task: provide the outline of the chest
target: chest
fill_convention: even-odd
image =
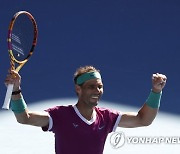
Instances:
[[[58,122],[60,123],[56,124],[55,132],[54,132],[57,138],[71,141],[76,142],[86,143],[89,142],[95,144],[97,144],[101,142],[104,142],[108,134],[108,127],[105,119],[102,117],[97,116],[94,122],[90,124],[87,123],[81,119],[81,118],[74,114],[65,118],[64,118],[63,122]]]

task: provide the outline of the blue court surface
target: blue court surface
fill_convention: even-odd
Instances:
[[[113,140],[111,143],[111,136],[114,134],[109,134],[105,145],[104,154],[117,154],[121,153],[132,154],[136,153],[143,154],[143,153],[150,154],[154,153],[155,154],[159,153],[168,154],[172,153],[173,154],[178,154],[180,150],[180,134],[179,130],[180,130],[179,116],[166,113],[160,111],[152,125],[147,127],[137,128],[118,128],[115,132],[123,132],[125,136],[126,140],[121,147],[114,147]],[[32,126],[28,126],[22,125],[17,123],[11,111],[5,111],[0,113],[1,120],[0,135],[0,144],[1,142],[0,154],[54,154],[54,138],[53,133],[47,132],[43,132],[40,128]],[[42,111],[47,108],[57,105],[66,104],[73,104],[77,101],[74,99],[62,99],[58,100],[52,100],[34,103],[33,105],[29,105],[29,109],[33,111]],[[118,105],[107,102],[100,102],[100,106],[106,107],[124,112],[128,111],[137,112],[137,108],[122,105],[122,104]],[[160,138],[165,139],[159,143],[156,139],[152,143],[145,143],[141,141],[136,140],[143,137],[154,139],[155,138],[159,139]],[[167,137],[169,142],[164,142]],[[131,142],[128,142],[128,138],[131,140]]]

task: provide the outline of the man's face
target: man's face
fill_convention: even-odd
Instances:
[[[103,84],[101,79],[93,79],[86,81],[82,86],[78,86],[78,88],[76,88],[76,92],[77,92],[79,97],[79,101],[86,104],[87,106],[92,107],[96,106],[97,105],[99,100],[103,93]]]

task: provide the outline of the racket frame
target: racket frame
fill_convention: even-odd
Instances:
[[[8,45],[8,51],[10,59],[10,66],[11,70],[16,70],[14,71],[19,72],[20,70],[28,60],[31,56],[33,53],[35,47],[37,43],[37,40],[38,30],[36,22],[33,16],[29,12],[25,11],[18,11],[13,17],[9,25],[7,41]],[[25,59],[21,61],[18,60],[14,57],[13,52],[12,43],[12,39],[11,39],[13,27],[16,20],[21,14],[24,14],[28,16],[31,21],[33,25],[34,31],[34,36],[31,49],[30,49],[29,53]],[[8,85],[7,86],[7,90],[3,106],[2,107],[3,109],[7,109],[8,110],[10,105],[10,101],[12,94],[14,84],[10,84]],[[18,65],[15,69],[15,64],[19,64]]]
[[[36,22],[34,18],[29,12],[25,11],[20,11],[16,13],[13,17],[10,23],[8,33],[8,40],[7,38],[8,46],[8,50],[10,58],[11,69],[16,71],[19,72],[19,71],[28,60],[33,53],[35,47],[37,43],[37,40],[38,30]],[[18,61],[17,58],[16,60],[13,54],[12,47],[12,40],[11,38],[12,34],[12,30],[15,22],[17,18],[21,15],[24,14],[28,16],[32,23],[34,28],[34,36],[31,49],[30,49],[29,53],[26,58],[22,61]],[[19,66],[17,66],[16,70],[15,68],[15,63],[19,64]]]

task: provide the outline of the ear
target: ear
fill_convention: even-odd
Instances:
[[[81,87],[79,85],[75,85],[75,90],[77,94],[78,96],[81,91]]]

